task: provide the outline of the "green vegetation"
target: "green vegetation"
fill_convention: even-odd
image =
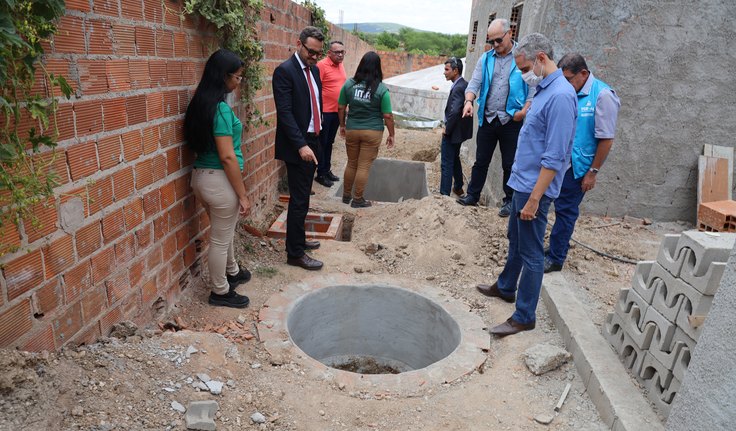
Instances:
[[[323,45],[323,52],[326,54],[329,49],[330,31],[329,24],[325,16],[325,11],[312,0],[303,0],[302,5],[310,11],[311,17],[312,25],[320,30],[323,34],[325,38],[325,42]]]
[[[278,274],[278,270],[272,267],[268,266],[259,266],[254,269],[254,273],[259,276],[262,276],[268,278],[272,278],[276,275]]]
[[[44,52],[42,43],[49,40],[56,30],[57,19],[64,14],[65,4],[63,0],[0,0],[0,212],[0,228],[7,222],[19,223],[21,219],[29,220],[34,226],[39,224],[33,212],[34,206],[47,200],[52,194],[56,184],[52,166],[56,156],[54,151],[50,157],[34,156],[39,152],[55,147],[58,134],[56,126],[57,96],[71,97],[72,89],[63,77],[48,74],[40,61]],[[41,68],[41,91],[36,84],[37,68]],[[30,127],[26,129],[21,125],[29,123]]]
[[[363,40],[373,45],[380,50],[394,51],[399,50],[405,51],[413,54],[442,55],[461,57],[465,57],[466,51],[467,35],[458,34],[454,35],[450,35],[434,32],[428,32],[412,29],[408,27],[403,27],[396,33],[385,31],[378,34],[371,34],[358,31],[352,33]]]

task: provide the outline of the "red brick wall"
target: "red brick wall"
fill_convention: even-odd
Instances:
[[[384,79],[395,76],[442,64],[449,57],[445,56],[438,56],[418,55],[397,51],[377,51],[381,58]]]
[[[35,228],[28,222],[2,228],[1,252],[19,246],[20,250],[0,257],[0,347],[16,347],[28,350],[54,350],[67,343],[83,343],[107,334],[112,324],[128,318],[141,324],[150,322],[157,310],[171,306],[197,273],[207,241],[209,220],[190,192],[189,182],[193,154],[183,145],[182,118],[208,56],[218,45],[211,28],[191,17],[181,21],[177,15],[166,12],[161,0],[67,1],[67,11],[51,44],[46,47],[45,65],[50,72],[64,75],[74,88],[75,96],[60,103],[58,122],[60,137],[54,165],[60,183],[53,198],[35,210],[41,224]],[[276,185],[284,169],[274,160],[275,110],[269,80],[275,66],[292,54],[299,31],[311,22],[308,10],[287,0],[267,0],[258,29],[265,48],[265,84],[255,100],[268,123],[244,134],[245,184],[254,205],[253,219],[270,209],[276,197]],[[347,34],[340,36],[357,56],[368,46]],[[180,10],[178,1],[164,0],[166,8]],[[22,123],[25,131],[34,125],[28,118]],[[47,91],[41,78],[35,90]],[[51,157],[49,153],[40,155],[39,160]]]

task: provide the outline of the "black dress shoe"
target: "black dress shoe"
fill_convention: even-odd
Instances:
[[[545,259],[544,266],[544,273],[556,272],[561,271],[562,267],[562,265],[553,263],[548,260]]]
[[[497,326],[489,330],[490,333],[499,337],[503,337],[519,333],[519,332],[531,330],[535,328],[535,321],[528,324],[524,324],[517,322],[512,318],[508,318],[506,322]]]
[[[240,285],[248,282],[251,278],[251,273],[247,269],[239,268],[239,272],[235,275],[226,274],[226,277],[229,284],[229,290],[232,291],[236,289]]]
[[[511,213],[511,201],[507,201],[509,202],[504,203],[502,207],[500,209],[498,213],[499,216],[503,218],[509,217]]]
[[[476,286],[477,290],[484,295],[490,297],[496,297],[501,299],[506,302],[511,303],[515,302],[515,295],[507,296],[502,294],[498,288],[497,282],[491,285],[480,284]]]
[[[464,196],[464,197],[457,199],[457,203],[458,203],[464,206],[477,206],[477,201],[469,195]]]
[[[208,303],[211,305],[228,307],[235,308],[246,308],[249,304],[249,297],[239,294],[233,290],[228,292],[228,293],[220,295],[220,294],[211,293],[208,299]]]
[[[316,182],[326,187],[332,187],[333,183],[331,180],[324,176],[317,176],[315,179]]]
[[[307,270],[318,270],[323,267],[323,263],[320,261],[312,258],[305,254],[301,257],[297,258],[287,258],[287,265],[298,266]]]
[[[310,250],[315,250],[319,248],[320,246],[320,242],[318,241],[311,241],[307,240],[306,242],[305,240],[305,249]]]
[[[335,175],[330,171],[324,176],[328,179],[334,182],[336,182],[340,180],[340,178]]]

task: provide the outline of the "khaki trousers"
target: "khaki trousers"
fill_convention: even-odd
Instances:
[[[354,187],[353,199],[362,199],[372,163],[376,159],[382,139],[383,131],[373,130],[346,130],[346,151],[348,160],[344,175],[344,188],[343,195],[349,196]]]
[[[223,170],[219,169],[194,169],[192,174],[191,185],[196,198],[204,207],[210,219],[210,243],[208,253],[208,266],[211,291],[216,294],[226,294],[229,290],[226,274],[237,275],[239,268],[234,256],[233,238],[238,219],[239,201]]]

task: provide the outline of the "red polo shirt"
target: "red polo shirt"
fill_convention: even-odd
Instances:
[[[322,83],[322,89],[321,93],[323,105],[323,112],[330,112],[335,113],[339,110],[337,102],[339,95],[341,89],[346,80],[346,73],[342,63],[336,64],[328,57],[327,56],[316,64],[320,71],[320,76]]]

